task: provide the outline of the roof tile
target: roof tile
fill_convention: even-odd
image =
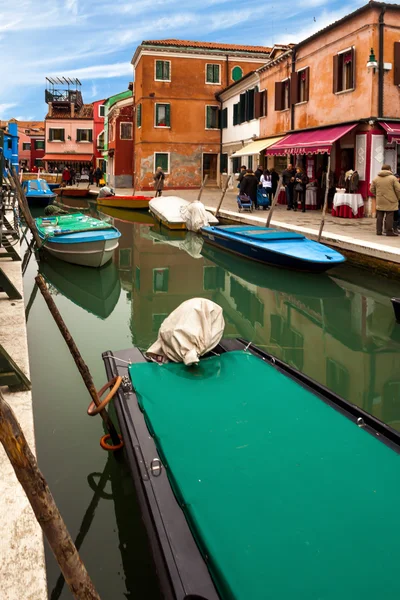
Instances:
[[[194,41],[171,39],[165,39],[163,40],[147,40],[142,42],[142,45],[171,46],[178,47],[210,49],[246,52],[265,54],[269,54],[271,47],[238,45],[237,44],[221,43]]]

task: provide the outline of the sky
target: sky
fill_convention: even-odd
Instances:
[[[299,41],[365,4],[367,0],[306,0],[290,5],[277,1],[243,0],[239,2],[231,0],[142,0],[16,0],[10,2],[2,1],[0,9],[0,54],[2,58],[0,69],[0,119],[42,120],[47,112],[44,96],[47,76],[62,76],[77,77],[81,81],[84,102],[89,103],[125,90],[133,78],[132,57],[137,46],[144,40],[172,38],[268,46]]]

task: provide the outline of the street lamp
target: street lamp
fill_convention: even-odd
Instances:
[[[378,63],[375,56],[373,48],[371,48],[370,53],[369,59],[366,66],[367,66],[368,71],[369,73],[371,68],[372,68],[374,74],[378,67]]]

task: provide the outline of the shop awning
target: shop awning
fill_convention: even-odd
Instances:
[[[47,154],[41,159],[47,161],[56,161],[61,162],[65,161],[72,162],[91,162],[93,158],[93,155],[87,154]]]
[[[400,122],[396,122],[388,121],[386,122],[380,122],[380,125],[384,128],[387,133],[389,143],[394,142],[399,143],[400,145]]]
[[[354,123],[349,125],[343,125],[309,131],[301,131],[294,133],[288,134],[278,142],[267,149],[266,155],[309,154],[327,153],[330,154],[333,144],[356,127],[358,123]]]
[[[268,148],[272,145],[277,143],[278,141],[282,139],[282,136],[272,138],[259,140],[252,142],[248,144],[230,156],[233,158],[244,156],[247,156],[257,154]]]

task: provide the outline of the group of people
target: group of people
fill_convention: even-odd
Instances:
[[[72,167],[65,166],[65,167],[62,173],[62,181],[64,186],[71,186],[82,181],[87,180],[91,186],[95,181],[98,188],[103,177],[103,172],[99,166],[95,170],[92,166],[87,170],[77,171]]]
[[[309,181],[307,175],[302,167],[296,167],[295,169],[291,163],[282,173],[282,182],[285,187],[287,206],[287,210],[297,211],[299,204],[301,207],[302,212],[305,212],[306,188],[307,184]]]
[[[279,176],[275,169],[263,169],[261,165],[259,165],[254,173],[252,169],[245,166],[241,166],[238,182],[239,194],[244,195],[250,198],[255,209],[258,208],[257,192],[261,189],[267,195],[270,203],[276,192],[279,180]],[[263,206],[264,210],[266,207],[264,204]]]

